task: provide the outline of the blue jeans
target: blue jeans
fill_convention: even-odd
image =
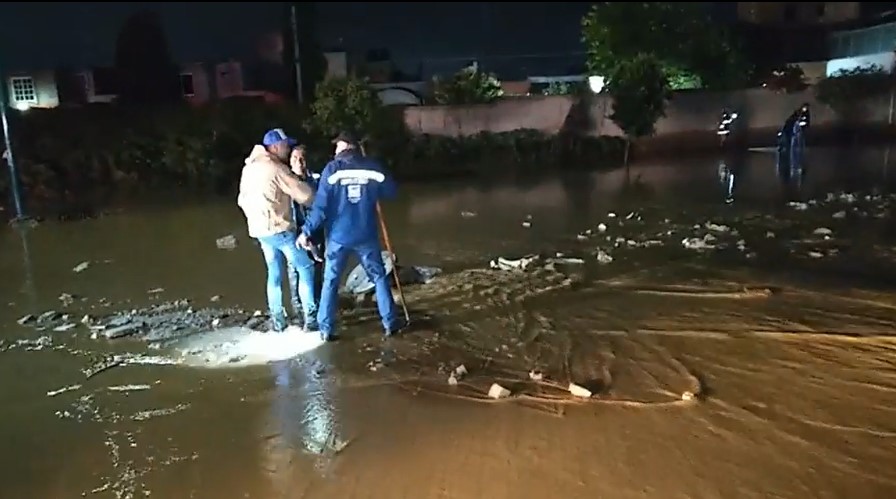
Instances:
[[[282,283],[283,263],[284,256],[289,269],[290,290],[294,312],[298,315],[300,310],[306,325],[313,323],[317,312],[317,301],[314,290],[314,274],[315,268],[313,259],[304,251],[297,248],[295,244],[297,237],[296,232],[286,231],[277,234],[258,238],[265,260],[267,268],[267,297],[269,312],[275,329],[282,329],[286,327],[287,319],[283,303]]]
[[[320,330],[323,335],[329,335],[334,332],[335,322],[338,305],[338,291],[342,273],[346,267],[348,256],[354,252],[361,259],[361,264],[371,280],[375,283],[375,293],[379,312],[384,330],[391,331],[398,325],[395,303],[392,296],[391,287],[382,259],[382,253],[378,239],[369,242],[353,246],[345,246],[333,241],[327,241],[322,291],[318,319]]]

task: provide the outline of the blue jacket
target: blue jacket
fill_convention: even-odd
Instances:
[[[346,246],[354,246],[379,240],[379,225],[376,207],[378,201],[394,198],[398,192],[394,180],[378,161],[361,155],[352,149],[341,153],[328,163],[322,172],[314,202],[305,220],[302,232],[310,236],[322,228],[326,229],[328,240]]]

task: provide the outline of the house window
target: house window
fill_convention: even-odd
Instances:
[[[37,103],[37,98],[33,78],[31,77],[14,77],[10,79],[10,84],[12,92],[13,101],[17,103]]]
[[[194,82],[193,73],[182,73],[180,76],[180,82],[182,94],[187,97],[191,97],[195,95]]]

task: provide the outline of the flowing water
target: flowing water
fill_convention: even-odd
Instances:
[[[245,236],[244,221],[231,199],[147,207],[80,222],[44,223],[30,230],[0,229],[0,439],[0,498],[138,497],[190,498],[516,498],[521,497],[606,498],[876,498],[896,495],[896,343],[888,215],[872,198],[788,206],[784,202],[824,198],[828,192],[888,190],[889,151],[811,150],[800,187],[781,188],[770,154],[757,153],[725,163],[736,172],[732,197],[718,160],[671,161],[609,172],[449,185],[405,186],[401,199],[385,208],[390,235],[402,263],[439,266],[445,272],[432,282],[404,289],[418,327],[401,337],[382,342],[375,314],[368,308],[344,311],[344,339],[282,362],[252,367],[213,369],[168,365],[121,365],[88,378],[82,371],[96,356],[108,353],[159,353],[138,339],[96,340],[81,326],[63,333],[18,326],[17,318],[54,308],[78,317],[184,298],[200,306],[264,309],[264,265],[260,253]],[[490,259],[556,251],[585,262],[539,260],[524,272],[488,269]],[[697,252],[681,246],[686,237],[731,242],[727,250]],[[234,233],[240,243],[232,252],[216,249],[215,239]],[[592,399],[575,398],[566,391],[570,381],[592,390]],[[485,394],[494,382],[510,390],[512,396],[495,401]],[[466,370],[456,387],[448,384],[449,373],[462,364]],[[85,260],[91,265],[80,273],[71,270]]]

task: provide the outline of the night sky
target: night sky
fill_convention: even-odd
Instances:
[[[401,66],[414,66],[424,58],[435,60],[494,57],[523,54],[555,54],[581,50],[579,20],[590,4],[574,2],[532,2],[528,3],[470,2],[451,3],[435,2],[319,2],[318,7],[318,37],[324,49],[344,48],[362,55],[370,48],[386,48]],[[34,3],[10,2],[0,4],[0,16],[3,20],[1,62],[7,69],[37,69],[61,67],[84,67],[109,65],[113,62],[115,40],[120,26],[129,15],[140,10],[152,10],[160,14],[175,58],[180,62],[214,62],[231,58],[242,59],[252,56],[258,35],[278,28],[285,23],[283,2],[181,3],[170,2],[82,3]]]

